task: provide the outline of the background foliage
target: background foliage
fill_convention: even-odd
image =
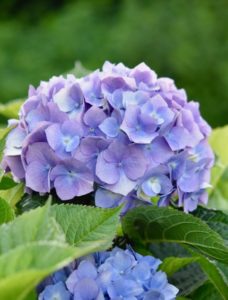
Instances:
[[[10,99],[26,96],[27,86],[31,83],[36,85],[42,79],[47,79],[54,74],[60,74],[71,69],[75,60],[79,60],[89,69],[94,69],[101,66],[105,60],[109,59],[114,62],[122,61],[130,67],[142,61],[146,61],[160,76],[169,76],[175,79],[178,86],[186,88],[190,98],[200,101],[202,113],[213,127],[227,123],[228,66],[227,18],[228,5],[226,0],[213,0],[191,1],[175,0],[169,1],[151,0],[79,0],[75,1],[53,0],[32,2],[28,0],[1,0],[0,8],[0,102],[4,102]]]
[[[144,60],[162,76],[166,75],[174,78],[179,86],[185,87],[191,99],[200,100],[202,113],[213,127],[227,123],[228,65],[227,61],[228,45],[226,36],[227,4],[225,0],[186,1],[180,0],[165,1],[133,0],[82,0],[74,1],[54,0],[34,2],[27,0],[1,0],[0,8],[0,102],[6,102],[12,98],[21,99],[25,96],[29,82],[36,85],[42,79],[47,79],[54,74],[60,74],[71,69],[75,59],[80,60],[87,68],[92,70],[101,66],[106,59],[116,62],[122,61],[131,67]],[[34,292],[28,294],[42,278],[61,267],[74,258],[96,250],[108,248],[117,231],[118,217],[118,210],[105,210],[78,206],[45,204],[47,197],[24,195],[23,183],[15,184],[10,176],[4,174],[0,171],[0,298],[14,299],[36,299]],[[210,142],[218,158],[212,173],[212,187],[209,191],[209,207],[220,211],[198,208],[192,216],[179,211],[167,208],[139,208],[132,211],[123,219],[123,231],[128,238],[120,237],[121,243],[130,242],[134,249],[145,254],[151,254],[162,259],[161,269],[167,272],[169,281],[180,288],[179,299],[206,300],[228,299],[228,214],[228,192],[227,188],[228,172],[227,142],[228,126],[214,130]],[[0,119],[3,123],[9,118],[16,117],[18,109],[22,102],[21,100],[5,105],[0,103]],[[4,149],[5,137],[10,129],[0,129],[0,158]]]

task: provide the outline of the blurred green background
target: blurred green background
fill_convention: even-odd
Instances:
[[[177,85],[186,89],[190,99],[200,101],[202,114],[213,127],[228,123],[228,40],[227,36],[228,4],[227,0],[168,0],[137,0],[100,0],[86,1],[42,0],[38,1],[20,0],[0,0],[0,102],[5,102],[12,99],[26,96],[28,85],[32,84],[37,85],[41,79],[45,80],[53,75],[57,75],[72,69],[76,60],[81,61],[84,66],[91,70],[100,67],[106,59],[115,62],[123,62],[129,66],[133,66],[143,61],[153,68],[161,76],[168,76],[174,78]]]

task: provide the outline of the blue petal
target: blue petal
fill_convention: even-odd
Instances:
[[[63,282],[58,282],[58,283],[54,285],[50,285],[46,287],[44,291],[39,295],[39,300],[69,300],[71,299],[71,295],[69,291],[68,292]]]
[[[119,133],[119,125],[117,121],[114,117],[107,117],[99,126],[99,127],[103,133],[104,133],[109,137],[116,137]]]

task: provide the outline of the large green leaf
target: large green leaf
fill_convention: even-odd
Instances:
[[[110,209],[108,210],[96,208],[88,206],[75,205],[71,204],[67,205],[61,204],[63,205],[56,205],[52,206],[51,211],[52,214],[60,225],[63,231],[66,235],[66,239],[69,244],[73,245],[78,248],[85,253],[94,251],[98,248],[106,249],[111,246],[114,235],[110,233],[110,228],[117,228],[118,220],[119,218],[118,213],[120,210],[120,208]]]
[[[202,253],[213,259],[215,259],[224,263],[228,263],[228,249],[220,235],[219,235],[209,227],[206,223],[195,217],[173,209],[172,208],[146,207],[139,207],[130,211],[123,219],[123,230],[129,237],[129,238],[135,242],[146,245],[156,242],[168,242],[177,243],[193,247]]]
[[[9,205],[7,201],[1,198],[0,199],[0,224],[5,223],[11,221],[14,217],[14,212],[10,205]]]
[[[92,251],[103,250],[107,247],[111,246],[113,238],[115,234],[118,222],[119,209],[109,210],[104,210],[97,208],[90,208],[85,215],[85,208],[81,206],[72,207],[67,205],[58,207],[54,206],[50,207],[46,205],[23,214],[10,223],[1,225],[0,228],[0,299],[15,300],[21,300],[26,298],[32,290],[44,277],[67,264],[75,258],[82,256]],[[83,215],[83,222],[76,226],[77,220],[80,221]],[[71,225],[72,221],[76,227],[75,231]],[[95,221],[95,227],[90,223]]]
[[[221,211],[209,209],[201,207],[198,207],[196,211],[195,210],[194,215],[204,221],[215,231],[220,234],[225,241],[225,242],[228,246],[228,214],[224,213]]]

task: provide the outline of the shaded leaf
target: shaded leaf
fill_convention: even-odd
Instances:
[[[215,262],[217,266],[221,271],[224,275],[227,280],[228,278],[228,267],[227,263],[226,265],[219,262]]]
[[[19,183],[16,183],[13,179],[8,176],[4,176],[1,178],[0,185],[0,190],[7,190],[12,188],[16,186]]]
[[[207,278],[197,263],[193,263],[188,265],[187,265],[178,271],[171,277],[169,278],[169,282],[178,287],[179,291],[179,295],[183,296],[187,296],[189,295],[204,283]]]
[[[195,217],[173,209],[165,207],[161,208],[157,207],[139,207],[130,211],[123,219],[123,231],[128,235],[130,239],[137,243],[147,245],[153,242],[166,242],[177,243],[193,247],[202,253],[213,259],[215,259],[224,263],[228,263],[228,249],[224,243],[223,239],[204,222]]]
[[[194,262],[182,267],[169,277],[169,282],[178,287],[179,291],[179,295],[185,296],[188,295],[204,283],[207,279],[205,273],[203,272],[198,264]],[[163,261],[170,256],[181,258],[188,258],[192,259],[191,255],[187,249],[179,244],[173,243],[161,243],[157,244],[149,244],[149,248],[155,257],[159,258]]]
[[[14,212],[10,205],[7,202],[7,201],[1,198],[0,199],[0,224],[5,223],[11,221],[14,217]]]
[[[187,256],[191,257],[191,256],[184,246],[177,243],[170,243],[162,242],[160,243],[153,243],[149,245],[148,246],[148,250],[153,253],[153,255],[163,260],[167,257],[171,256],[180,257],[187,257]]]
[[[17,210],[18,214],[21,214],[32,209],[34,209],[40,206],[44,206],[47,201],[49,196],[48,195],[44,195],[42,196],[37,193],[32,192],[34,193],[30,194],[24,194],[22,197],[20,202],[18,203],[17,204]]]
[[[218,292],[213,285],[209,282],[206,283],[198,288],[195,292],[191,294],[191,299],[194,300],[222,300],[222,298],[219,294]]]
[[[222,272],[217,268],[216,264],[208,259],[202,255],[197,254],[199,253],[194,253],[194,251],[190,251],[194,254],[192,255],[197,258],[197,262],[205,273],[210,281],[212,283],[219,293],[222,299],[226,300],[227,298],[228,300],[228,287],[227,280]]]
[[[228,244],[228,214],[223,213],[222,211],[209,209],[202,207],[199,206],[195,212],[193,214],[197,217],[204,221],[215,231],[220,234],[227,244]]]

